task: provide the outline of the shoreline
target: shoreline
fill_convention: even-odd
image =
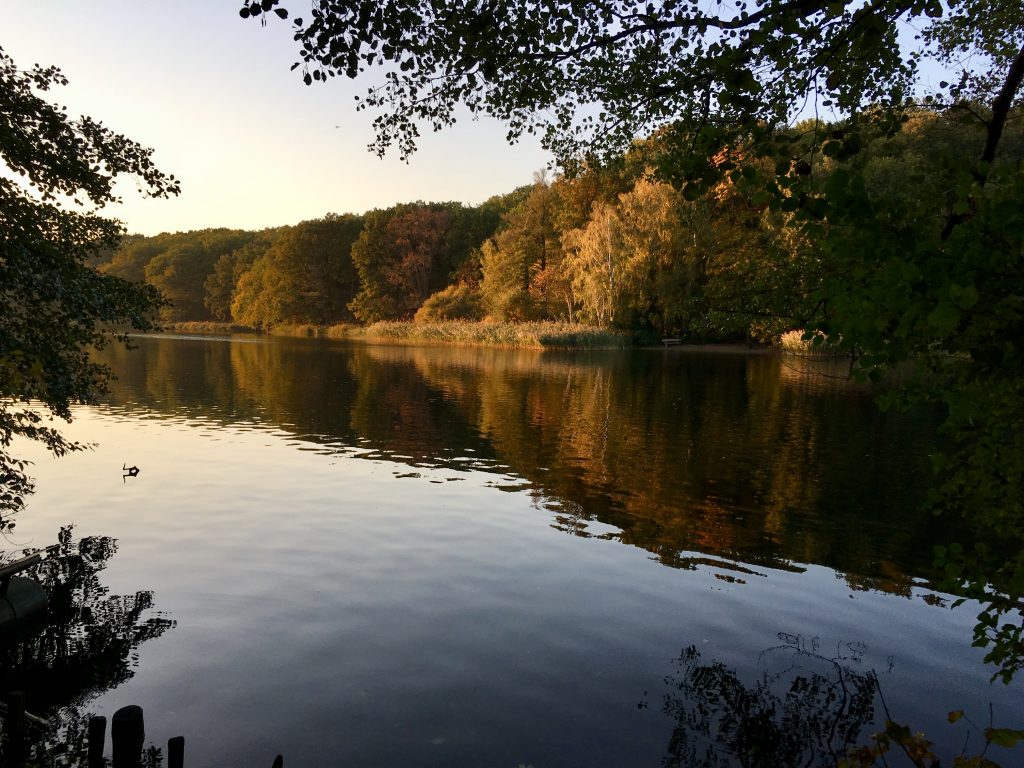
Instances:
[[[710,342],[706,343],[694,343],[676,344],[669,346],[636,347],[640,349],[661,349],[666,352],[678,351],[691,352],[700,352],[718,354],[745,354],[754,355],[777,354],[783,351],[778,347],[770,346],[752,346],[742,342]]]
[[[785,352],[780,347],[742,342],[723,342],[663,344],[632,344],[625,335],[606,331],[594,327],[559,323],[442,323],[421,325],[401,322],[380,323],[375,326],[338,325],[320,326],[306,324],[284,325],[265,331],[232,323],[199,321],[169,323],[154,335],[185,335],[230,336],[241,334],[262,337],[328,339],[392,345],[406,344],[448,346],[473,346],[493,348],[548,349],[614,349],[659,350],[666,353],[676,352],[717,354],[769,355]]]

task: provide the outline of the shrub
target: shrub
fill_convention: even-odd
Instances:
[[[483,312],[480,295],[476,290],[464,284],[450,286],[429,296],[416,313],[414,319],[417,324],[439,322],[450,320],[478,320],[483,316]]]

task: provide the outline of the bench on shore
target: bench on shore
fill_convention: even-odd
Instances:
[[[662,338],[662,342],[665,347],[673,346],[682,344],[682,340],[677,338]]]

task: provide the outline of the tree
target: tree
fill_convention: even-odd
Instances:
[[[624,298],[624,285],[625,251],[623,245],[623,225],[618,212],[614,206],[600,202],[595,207],[588,224],[583,228],[569,231],[562,236],[567,253],[567,267],[573,276],[572,285],[575,296],[582,306],[585,319],[602,327],[615,326]]]
[[[258,301],[263,305],[261,326],[266,327],[282,323],[309,323],[321,325],[352,320],[352,315],[347,307],[357,293],[358,281],[351,255],[352,247],[362,231],[362,218],[351,214],[340,215],[330,214],[323,218],[302,222],[283,231],[261,258],[264,269],[262,280],[263,297]]]
[[[353,78],[374,65],[384,67],[384,84],[372,87],[360,107],[383,111],[375,118],[379,153],[396,144],[404,157],[414,150],[420,122],[438,129],[455,121],[457,105],[507,121],[510,139],[536,132],[567,168],[662,129],[658,171],[694,201],[725,179],[772,214],[788,214],[787,227],[816,249],[824,265],[821,282],[813,288],[809,330],[827,333],[856,360],[861,375],[875,377],[910,359],[929,379],[889,401],[936,403],[948,414],[942,428],[953,448],[939,457],[935,509],[985,521],[1007,544],[1002,552],[944,553],[953,586],[984,601],[976,636],[1007,679],[1024,666],[1024,427],[1024,363],[1015,340],[1024,337],[1022,241],[1024,174],[1019,164],[1001,162],[1001,141],[1024,82],[1024,3],[1018,0],[741,0],[735,5],[558,0],[424,2],[419,0],[337,2],[320,1],[307,21],[294,19],[303,78],[307,84],[340,74]],[[957,73],[924,100],[931,106],[954,109],[982,126],[980,141],[958,161],[951,195],[889,210],[879,207],[858,154],[867,142],[897,133],[917,92],[921,63],[929,57]],[[825,133],[817,121],[806,138],[788,131],[789,122],[808,105],[835,109],[843,121]],[[278,0],[244,4],[241,16],[289,15]],[[768,161],[768,171],[723,158],[722,150]],[[902,25],[916,29],[914,48],[899,45]],[[840,166],[821,180],[822,155]],[[914,214],[930,204],[930,218]]]
[[[251,268],[254,262],[265,254],[280,232],[275,229],[267,229],[255,234],[252,240],[239,248],[220,255],[213,266],[213,270],[204,283],[204,304],[215,321],[231,321],[231,307],[233,295],[241,277]]]
[[[239,278],[232,294],[231,303],[231,317],[236,322],[253,328],[268,329],[282,320],[283,312],[278,302],[279,297],[273,290],[273,286],[268,278],[269,262],[264,258],[258,258]]]
[[[530,291],[536,273],[545,271],[558,243],[550,213],[552,192],[548,184],[538,178],[533,186],[528,197],[502,217],[502,228],[481,247],[482,293],[489,314],[498,319],[524,320],[542,312]]]
[[[448,276],[443,265],[454,263],[446,243],[456,205],[416,203],[396,206],[387,210],[375,210],[366,215],[364,229],[351,249],[352,260],[359,274],[360,290],[349,306],[357,319],[369,323],[385,320],[411,317],[431,292],[446,285]]]
[[[144,330],[152,328],[151,315],[161,302],[157,290],[97,272],[87,264],[106,249],[113,249],[124,232],[119,222],[101,217],[98,210],[117,199],[113,187],[116,176],[131,175],[150,196],[165,197],[179,193],[179,182],[155,168],[150,151],[88,117],[71,118],[65,110],[44,98],[49,89],[67,82],[58,68],[37,66],[22,71],[0,48],[0,155],[4,173],[0,174],[0,513],[17,510],[32,487],[25,463],[8,451],[15,435],[40,440],[57,456],[81,447],[46,423],[46,416],[71,420],[71,404],[93,400],[104,388],[111,372],[90,359],[89,348],[100,348],[113,340],[128,341],[124,328]],[[10,525],[9,516],[0,525]]]
[[[169,301],[161,311],[161,320],[169,322],[210,319],[209,311],[204,303],[204,283],[211,273],[217,257],[211,254],[198,242],[187,241],[172,245],[153,258],[145,267],[144,272],[147,283],[155,287]]]
[[[646,178],[639,178],[632,190],[619,196],[618,209],[623,228],[623,245],[626,257],[623,274],[631,325],[653,329],[663,334],[669,332],[673,319],[679,316],[683,298],[689,285],[692,270],[686,260],[677,258],[684,235],[679,209],[683,201],[677,191],[669,185]]]

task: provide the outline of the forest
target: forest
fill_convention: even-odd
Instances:
[[[807,152],[815,161],[778,169],[770,158],[723,152],[715,160],[723,172],[707,195],[695,196],[664,181],[663,165],[674,156],[670,136],[656,133],[617,157],[551,177],[542,169],[532,183],[473,206],[450,202],[405,203],[360,214],[345,213],[259,231],[219,229],[125,237],[117,248],[95,257],[98,271],[155,287],[170,301],[159,310],[161,322],[214,321],[268,331],[282,325],[369,324],[386,320],[563,321],[623,331],[642,344],[668,335],[693,341],[772,341],[816,318],[822,284],[839,266],[793,221],[797,207],[749,182],[764,174],[792,175],[820,190],[855,163],[864,182],[867,202],[877,214],[908,216],[901,226],[919,231],[937,228],[956,200],[960,159],[979,155],[985,131],[967,110],[919,110],[908,113],[897,130],[878,131],[855,153]],[[844,135],[845,125],[805,121],[791,128],[782,139],[805,149]],[[1010,120],[999,161],[1009,167],[1024,157],[1024,136],[1018,120]],[[942,203],[911,210],[922,199]]]

